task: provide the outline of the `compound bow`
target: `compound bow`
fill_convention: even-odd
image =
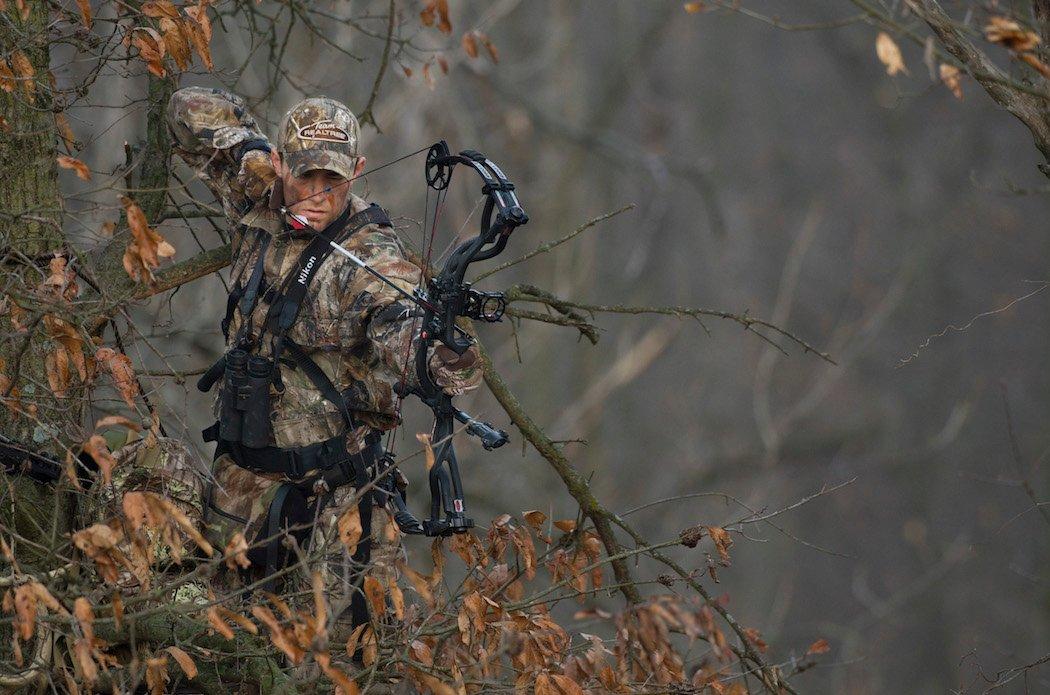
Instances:
[[[389,484],[381,487],[396,508],[395,520],[404,533],[445,536],[466,531],[475,525],[465,512],[462,485],[453,440],[455,422],[464,424],[468,433],[479,438],[485,450],[496,449],[509,441],[508,433],[472,417],[452,404],[452,398],[433,380],[428,367],[429,352],[437,341],[460,356],[475,343],[471,336],[456,325],[458,316],[488,322],[500,322],[507,306],[503,293],[474,290],[465,279],[466,268],[472,263],[492,258],[502,252],[515,228],[527,223],[528,219],[515,194],[515,187],[498,166],[479,152],[467,149],[453,155],[443,140],[430,147],[426,157],[425,174],[428,187],[438,194],[428,247],[424,257],[421,286],[411,295],[338,244],[331,244],[336,251],[399,292],[422,310],[420,338],[413,360],[418,386],[408,387],[405,378],[397,392],[401,399],[412,393],[432,410],[435,418],[431,439],[434,447],[434,463],[429,470],[430,517],[421,523],[409,512],[399,494]],[[478,235],[459,243],[451,252],[437,275],[423,283],[427,270],[442,197],[450,184],[454,168],[460,164],[468,166],[483,179],[482,192],[486,197]]]

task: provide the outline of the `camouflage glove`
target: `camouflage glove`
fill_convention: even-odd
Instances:
[[[223,90],[198,87],[188,87],[175,92],[168,104],[167,121],[176,149],[185,154],[192,155],[210,154],[214,150],[226,150],[240,144],[263,137],[254,119],[248,111],[245,102],[239,97]]]
[[[448,395],[455,396],[460,395],[477,387],[482,379],[483,375],[476,347],[472,347],[461,355],[457,355],[454,351],[443,345],[437,345],[430,357],[428,365],[434,380]]]

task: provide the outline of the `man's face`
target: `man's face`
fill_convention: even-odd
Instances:
[[[274,168],[283,183],[283,196],[285,201],[295,203],[287,209],[306,219],[313,230],[322,231],[343,212],[347,205],[352,182],[335,172],[324,169],[314,169],[306,171],[301,177],[294,176],[276,151],[271,151],[271,158]],[[357,160],[354,173],[355,177],[363,171],[366,157],[360,156]]]

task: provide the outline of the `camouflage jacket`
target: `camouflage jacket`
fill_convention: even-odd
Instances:
[[[410,386],[417,379],[410,359],[415,355],[419,321],[400,309],[398,293],[334,252],[326,259],[312,281],[297,320],[288,334],[320,367],[345,396],[356,417],[366,425],[349,434],[349,451],[358,450],[368,429],[388,429],[397,425],[395,386],[404,378]],[[240,98],[224,91],[189,87],[175,92],[168,107],[168,121],[176,151],[216,195],[234,228],[231,278],[234,284],[246,282],[256,263],[263,239],[269,238],[264,261],[264,282],[275,287],[293,269],[308,240],[290,235],[281,216],[268,205],[276,177],[266,151],[251,148],[253,144],[269,144]],[[328,439],[346,430],[336,406],[324,398],[300,370],[282,364],[283,392],[272,391],[273,445],[284,448],[302,446]],[[343,246],[409,292],[417,286],[421,269],[407,259],[403,244],[391,229],[368,225],[343,242]],[[453,396],[476,387],[481,379],[480,364],[452,372],[431,354],[429,363],[434,380]],[[228,331],[232,343],[248,319],[254,332],[264,324],[268,305],[260,300],[249,319],[235,310]],[[368,203],[351,194],[350,203],[356,213]],[[264,336],[258,351],[267,355],[271,342]]]

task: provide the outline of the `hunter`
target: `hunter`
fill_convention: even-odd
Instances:
[[[420,331],[415,308],[395,291],[342,256],[324,251],[326,241],[334,241],[410,293],[420,283],[421,269],[409,260],[384,211],[350,192],[365,165],[357,119],[348,107],[328,97],[305,98],[282,117],[275,145],[262,133],[241,98],[217,89],[190,87],[175,92],[168,107],[168,122],[176,152],[216,195],[232,225],[231,290],[221,324],[227,350],[199,386],[219,385],[215,425],[205,430],[205,439],[216,442],[211,482],[204,499],[204,519],[213,543],[222,548],[239,531],[252,547],[250,569],[220,578],[220,586],[278,586],[271,576],[300,557],[321,558],[307,568],[321,571],[335,611],[349,607],[354,624],[367,620],[367,609],[359,588],[362,569],[393,580],[399,549],[387,510],[404,479],[385,457],[380,434],[397,426],[397,386],[412,386],[418,376],[405,365]],[[460,356],[439,345],[427,360],[433,379],[452,396],[477,387],[481,377],[476,347]],[[363,536],[353,557],[337,538],[337,521],[354,504],[358,505]],[[355,492],[366,485],[374,489],[360,496]]]

